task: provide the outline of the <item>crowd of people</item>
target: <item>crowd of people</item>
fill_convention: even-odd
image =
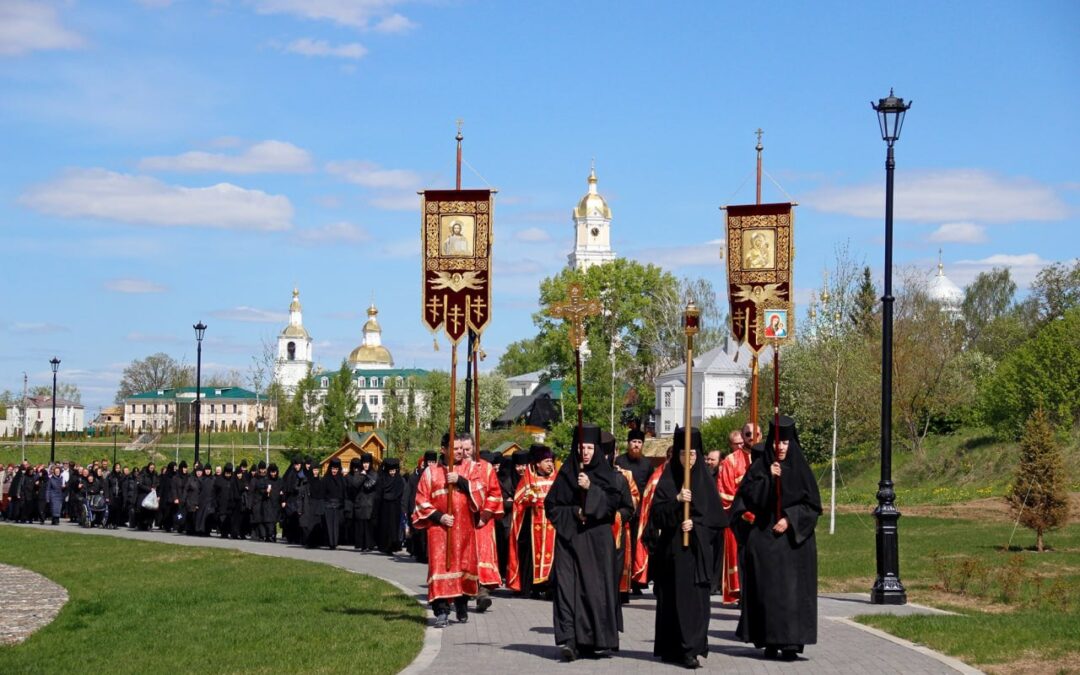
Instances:
[[[519,596],[552,601],[555,640],[565,661],[619,650],[623,606],[650,587],[656,599],[655,657],[694,669],[707,654],[712,595],[741,609],[736,637],[765,650],[766,657],[792,659],[816,639],[816,550],[814,530],[821,508],[817,485],[800,448],[793,420],[782,418],[765,440],[752,422],[730,436],[730,454],[704,450],[698,430],[677,430],[666,458],[658,464],[641,453],[645,434],[630,429],[624,454],[617,453],[615,437],[590,424],[577,429],[567,459],[558,467],[553,450],[539,443],[508,457],[475,451],[469,434],[444,435],[440,452],[428,451],[407,475],[395,457],[378,462],[368,453],[350,461],[347,471],[337,459],[329,461],[325,474],[311,456],[293,455],[283,474],[275,464],[206,466],[169,463],[160,473],[153,462],[139,469],[108,463],[0,466],[0,515],[15,523],[69,520],[87,527],[153,529],[193,536],[244,539],[335,549],[339,546],[394,555],[404,547],[417,561],[428,565],[428,597],[437,628],[468,621],[470,601],[480,613],[492,606],[492,591],[503,586]],[[689,464],[685,462],[685,438],[690,437]]]

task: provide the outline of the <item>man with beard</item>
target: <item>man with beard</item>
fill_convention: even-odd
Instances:
[[[645,435],[639,428],[631,428],[627,434],[627,449],[625,454],[619,456],[615,461],[616,467],[623,471],[629,472],[633,479],[639,499],[639,504],[630,523],[631,540],[629,544],[628,552],[634,553],[638,552],[637,539],[638,533],[641,528],[640,505],[640,497],[644,495],[646,486],[654,471],[654,467],[651,460],[643,455],[643,450]],[[644,585],[633,580],[631,587],[633,594],[640,595]],[[634,560],[631,555],[630,565],[632,570],[644,566],[644,562],[640,560]]]
[[[369,453],[363,453],[359,459],[355,459],[350,462],[349,483],[349,492],[354,509],[352,519],[354,530],[353,545],[356,550],[367,551],[375,549],[377,544],[375,528],[377,523],[376,516],[378,477],[377,472],[373,469],[374,457]]]
[[[514,495],[529,466],[530,456],[528,451],[520,450],[515,452],[508,458],[504,458],[499,467],[497,473],[500,489],[503,499],[503,517],[497,520],[496,529],[496,539],[501,575],[508,583],[509,579],[509,573],[508,566],[511,548],[516,545],[511,542],[511,531],[513,524]]]
[[[432,450],[425,452],[415,472],[410,476],[405,500],[407,511],[407,520],[409,532],[409,538],[410,552],[418,563],[428,564],[427,542],[428,536],[425,530],[415,528],[412,524],[412,515],[416,508],[416,496],[419,483],[425,471],[438,463],[438,453]]]
[[[657,538],[651,558],[656,599],[654,655],[669,663],[676,663],[691,669],[701,668],[698,657],[708,655],[708,634],[714,558],[712,549],[720,529],[726,525],[726,517],[720,503],[715,481],[708,471],[704,461],[701,435],[697,428],[691,428],[690,464],[690,489],[684,489],[685,463],[685,434],[682,428],[675,429],[673,454],[657,486],[649,523]],[[690,504],[690,517],[684,520],[685,504]],[[683,536],[689,533],[689,545],[683,546]]]
[[[750,452],[746,446],[742,432],[734,430],[729,436],[730,454],[721,462],[718,479],[721,502],[726,512],[730,511],[740,484],[750,464]],[[721,584],[722,602],[726,604],[739,603],[740,587],[739,547],[736,538],[736,529],[752,522],[752,514],[744,513],[743,518],[731,523],[724,531],[723,551],[720,576]],[[747,424],[754,430],[756,425]]]
[[[378,485],[377,525],[376,530],[379,550],[391,556],[401,548],[402,497],[405,491],[405,481],[400,475],[400,460],[396,458],[388,458],[382,463]]]
[[[778,427],[771,425],[760,457],[751,464],[738,491],[732,510],[734,516],[753,512],[754,518],[745,542],[741,613],[736,636],[764,650],[767,658],[774,658],[779,651],[785,660],[795,660],[806,644],[815,644],[817,635],[817,556],[814,530],[822,509],[816,480],[802,452],[794,421],[784,415]]]
[[[557,532],[554,558],[553,591],[554,638],[565,661],[574,661],[579,655],[590,656],[601,650],[617,650],[619,645],[618,630],[619,603],[615,575],[615,551],[611,528],[621,496],[611,465],[604,461],[599,451],[600,429],[592,424],[575,429],[570,459],[562,466],[545,501],[545,512]]]
[[[541,444],[533,444],[528,452],[531,463],[523,474],[513,497],[507,571],[507,586],[525,597],[539,598],[548,592],[555,548],[555,528],[548,520],[545,512],[544,503],[554,481],[554,455],[550,448]]]
[[[415,529],[428,531],[428,597],[435,619],[435,627],[442,628],[448,626],[451,601],[454,606],[457,621],[462,624],[468,621],[467,605],[469,597],[479,594],[474,521],[475,501],[469,498],[473,490],[469,480],[471,465],[466,459],[463,434],[452,441],[448,432],[442,439],[442,461],[424,472],[418,484],[412,521]],[[454,467],[450,470],[448,456],[453,457]]]
[[[330,550],[336,550],[340,538],[342,522],[342,510],[345,502],[346,490],[345,478],[342,473],[342,467],[341,460],[335,457],[330,461],[327,474],[322,480],[322,487],[324,502],[324,521],[328,546]]]

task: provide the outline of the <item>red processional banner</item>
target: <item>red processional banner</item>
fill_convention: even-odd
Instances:
[[[491,298],[491,263],[493,192],[489,190],[429,190],[421,193],[422,213],[422,312],[424,324],[432,331],[443,330],[452,343],[457,344],[470,328],[480,334],[489,322]]]
[[[756,355],[767,345],[784,342],[794,336],[794,305],[792,295],[794,247],[793,240],[794,204],[786,203],[726,206],[726,217],[728,278],[732,334],[738,343],[746,343]]]

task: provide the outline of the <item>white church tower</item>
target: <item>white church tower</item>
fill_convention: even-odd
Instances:
[[[307,374],[313,362],[312,339],[302,323],[302,313],[298,289],[294,288],[290,310],[289,323],[279,335],[275,379],[290,396],[294,393],[298,384]]]
[[[592,167],[588,178],[588,191],[582,198],[573,212],[573,218],[575,229],[575,249],[569,256],[569,267],[584,270],[594,265],[606,263],[615,259],[615,254],[611,248],[611,237],[610,228],[612,216],[610,209],[603,197],[598,193],[595,167]]]

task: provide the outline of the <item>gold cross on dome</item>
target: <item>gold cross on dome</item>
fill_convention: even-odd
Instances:
[[[546,311],[550,317],[563,319],[568,325],[568,334],[572,347],[576,350],[580,348],[585,339],[584,322],[585,318],[598,315],[601,310],[600,301],[584,298],[583,291],[579,284],[575,283],[570,285],[568,295],[568,300],[564,302],[553,303]]]

